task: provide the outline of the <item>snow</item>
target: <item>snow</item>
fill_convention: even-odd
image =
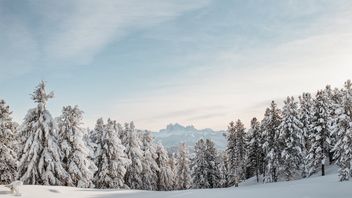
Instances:
[[[227,198],[231,197],[242,198],[256,198],[260,197],[281,198],[348,198],[352,197],[351,181],[345,182],[338,182],[337,167],[332,167],[327,170],[327,175],[322,177],[317,174],[307,179],[303,179],[294,181],[263,184],[257,184],[254,177],[240,184],[240,187],[236,188],[233,187],[220,189],[208,189],[190,190],[161,192],[150,191],[130,190],[108,190],[86,189],[70,187],[50,186],[38,186],[24,185],[20,189],[23,198],[35,198],[48,197],[52,198],[59,197],[64,197],[68,198],[72,197],[77,198],[143,198],[196,198]],[[0,194],[1,198],[12,198],[13,196],[8,189],[3,186],[0,186]]]

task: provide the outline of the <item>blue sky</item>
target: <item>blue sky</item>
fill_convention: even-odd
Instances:
[[[41,79],[47,81],[48,89],[53,90],[56,96],[49,102],[48,107],[54,116],[59,116],[62,106],[78,104],[85,113],[84,123],[88,126],[94,126],[95,120],[100,117],[110,117],[121,122],[134,120],[138,128],[156,130],[171,122],[194,125],[199,128],[207,128],[224,129],[229,121],[240,118],[247,124],[252,116],[261,117],[271,98],[280,101],[288,95],[296,96],[304,91],[314,91],[327,85],[342,86],[344,81],[352,77],[352,1],[306,1],[284,0],[280,1],[192,0],[131,0],[127,1],[119,0],[93,1],[76,0],[48,1],[41,0],[25,1],[0,0],[0,97],[5,99],[12,108],[15,120],[21,121],[29,108],[34,106],[29,95]]]

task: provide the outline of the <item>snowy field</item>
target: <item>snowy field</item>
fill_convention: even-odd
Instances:
[[[27,198],[37,198],[46,197],[50,198],[61,197],[67,198],[71,197],[78,198],[231,198],[256,198],[260,197],[264,198],[268,197],[273,198],[352,198],[352,182],[338,182],[337,179],[336,169],[329,169],[327,175],[323,177],[318,176],[314,176],[310,178],[295,181],[266,184],[257,184],[252,180],[247,181],[238,188],[230,187],[232,188],[195,190],[190,190],[166,192],[156,192],[133,190],[108,190],[84,189],[69,187],[47,186],[34,186],[26,185],[21,188],[22,197]],[[9,194],[8,190],[4,187],[0,185],[0,198],[7,198],[14,197],[14,195]]]

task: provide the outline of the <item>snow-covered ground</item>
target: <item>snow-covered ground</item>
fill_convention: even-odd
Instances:
[[[264,198],[268,197],[273,198],[352,198],[352,182],[337,182],[338,179],[335,167],[327,170],[327,175],[323,177],[319,176],[314,176],[310,178],[287,182],[282,182],[267,184],[258,184],[253,180],[247,181],[237,188],[212,189],[194,190],[175,191],[169,192],[157,192],[130,190],[108,190],[84,189],[68,187],[48,186],[34,186],[26,185],[21,188],[22,197],[29,198],[35,198],[48,197],[52,198],[59,197],[70,198],[68,197],[79,198],[231,198]],[[5,187],[0,186],[0,198],[8,198],[13,197]]]

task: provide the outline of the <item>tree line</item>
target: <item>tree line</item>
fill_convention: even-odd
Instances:
[[[246,179],[253,177],[259,182],[274,182],[308,177],[320,171],[324,176],[326,165],[336,163],[339,168],[339,181],[345,181],[351,177],[352,145],[352,82],[347,80],[343,89],[333,89],[329,86],[317,92],[314,97],[309,93],[303,93],[296,102],[293,97],[287,97],[281,110],[273,100],[264,113],[264,118],[260,121],[256,118],[252,118],[248,131],[240,120],[230,123],[226,135],[228,144],[226,151],[218,151],[210,139],[200,139],[194,147],[194,153],[190,154],[187,145],[181,143],[177,153],[169,153],[160,142],[156,142],[149,131],[137,130],[132,122],[122,125],[111,119],[98,119],[94,128],[90,130],[82,127],[83,112],[76,106],[64,106],[60,116],[54,119],[47,108],[47,101],[55,95],[46,91],[45,82],[41,82],[34,91],[31,98],[37,106],[29,110],[21,126],[13,121],[11,116],[12,112],[4,100],[0,100],[0,184],[5,184],[18,179],[26,184],[41,185],[60,185],[87,188],[122,188],[165,191],[195,188],[215,188],[237,186]]]

